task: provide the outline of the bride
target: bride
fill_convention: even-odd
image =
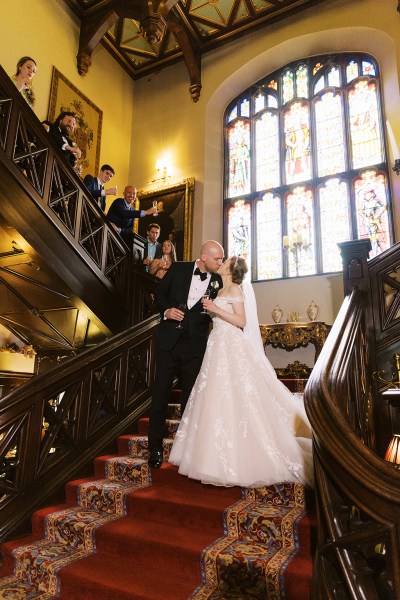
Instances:
[[[179,472],[204,483],[228,486],[259,487],[284,481],[289,481],[312,485],[311,431],[301,397],[293,395],[277,378],[275,371],[265,355],[260,334],[254,293],[250,283],[241,284],[248,269],[244,258],[232,257],[222,264],[218,272],[223,278],[223,287],[214,301],[203,298],[203,306],[212,316],[213,324],[202,365],[185,410],[168,461],[179,466]]]

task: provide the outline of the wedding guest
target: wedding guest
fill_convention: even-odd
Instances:
[[[18,61],[15,74],[12,78],[17,88],[31,108],[33,109],[36,100],[32,84],[32,80],[36,73],[37,67],[35,60],[28,56],[24,56]]]
[[[154,275],[158,278],[162,279],[166,274],[168,270],[175,261],[176,263],[176,251],[174,246],[170,240],[165,240],[162,245],[162,254],[161,258],[153,260],[150,266],[149,272]]]
[[[106,205],[106,196],[111,195],[116,195],[117,191],[117,187],[115,186],[105,189],[105,184],[108,183],[115,174],[115,170],[109,164],[104,164],[101,168],[98,177],[87,174],[84,178],[83,182],[93,198],[103,211],[105,211]]]
[[[69,111],[63,111],[58,116],[54,123],[50,126],[49,133],[57,145],[63,152],[66,159],[72,167],[75,167],[77,159],[81,157],[81,151],[72,139],[76,128],[76,118],[74,113]]]
[[[202,312],[201,298],[208,291],[215,296],[222,283],[221,276],[216,273],[224,258],[224,250],[217,241],[207,241],[202,244],[199,258],[193,262],[174,262],[168,270],[166,275],[158,284],[155,291],[155,301],[160,311],[161,319],[158,329],[156,359],[156,371],[149,420],[149,466],[156,468],[161,467],[163,460],[163,441],[167,408],[175,376],[179,373],[181,384],[181,411],[183,412],[188,398],[201,366],[207,343],[210,321],[209,315]]]
[[[215,300],[203,299],[203,307],[212,314],[213,328],[209,337],[203,362],[176,435],[169,459],[171,463],[178,465],[180,473],[208,484],[228,486],[261,487],[274,483],[289,481],[312,485],[312,450],[311,430],[301,397],[293,395],[278,379],[274,369],[265,355],[260,333],[255,296],[250,282],[241,285],[248,268],[244,258],[232,257],[219,267],[218,272],[224,283]]]
[[[147,243],[145,247],[144,253],[143,264],[147,272],[150,270],[150,265],[154,259],[159,259],[162,255],[162,248],[161,244],[157,241],[160,234],[160,226],[155,223],[151,223],[147,228]]]
[[[113,201],[107,213],[108,218],[116,231],[128,245],[131,248],[133,244],[133,229],[134,219],[137,218],[152,214],[157,210],[154,206],[146,210],[135,210],[134,205],[137,195],[137,189],[131,185],[127,185],[124,190],[123,194],[123,198],[118,198]]]

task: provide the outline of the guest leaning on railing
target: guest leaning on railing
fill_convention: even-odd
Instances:
[[[18,62],[16,68],[16,73],[12,77],[13,82],[31,108],[33,109],[35,102],[35,96],[32,84],[32,80],[36,73],[37,67],[35,60],[28,56],[23,56]]]

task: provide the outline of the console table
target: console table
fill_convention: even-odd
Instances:
[[[313,344],[315,348],[315,362],[320,353],[330,331],[332,326],[322,322],[299,323],[294,322],[292,323],[282,323],[267,325],[260,325],[260,330],[264,346],[270,345],[274,348],[280,348],[289,351],[302,347],[306,347],[310,344]]]

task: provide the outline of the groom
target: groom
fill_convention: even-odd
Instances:
[[[222,278],[216,273],[224,259],[224,250],[218,242],[209,240],[203,243],[200,252],[200,258],[193,262],[174,262],[156,288],[155,299],[161,315],[157,341],[156,370],[149,424],[149,465],[157,468],[161,467],[163,460],[163,441],[167,409],[174,378],[179,373],[181,384],[181,411],[182,415],[201,366],[208,338],[210,318],[207,314],[202,314],[201,298],[208,289],[211,294],[211,298],[215,298],[222,286]],[[186,310],[179,309],[180,305],[186,305]],[[182,328],[177,327],[181,322]]]

